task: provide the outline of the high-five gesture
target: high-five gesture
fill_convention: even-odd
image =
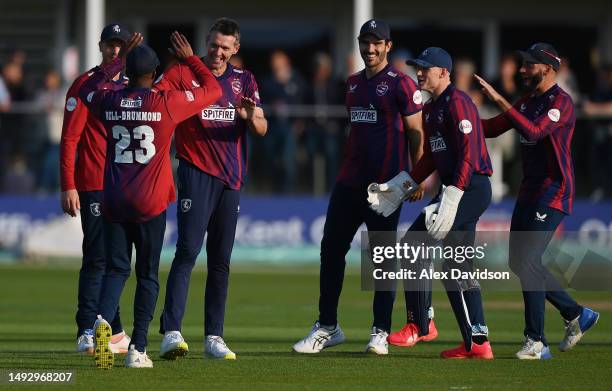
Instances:
[[[141,43],[142,43],[143,39],[143,35],[140,33],[134,32],[136,33],[131,34],[131,35],[126,43],[122,47],[119,54],[119,58],[124,62],[127,57],[128,53]]]
[[[188,41],[184,35],[176,31],[174,31],[171,35],[170,39],[172,47],[172,50],[179,61],[185,61],[189,57],[194,55],[193,51]]]

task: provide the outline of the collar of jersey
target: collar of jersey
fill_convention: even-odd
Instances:
[[[450,95],[456,88],[451,82],[438,98],[434,101],[433,101],[435,106],[436,105],[440,102],[443,102],[445,97]]]
[[[391,65],[389,62],[383,69],[370,78],[369,79],[367,78],[365,68],[362,72],[363,78],[368,82],[372,81],[379,77],[380,75],[384,74],[388,71],[391,66]]]

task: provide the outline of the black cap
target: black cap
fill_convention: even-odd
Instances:
[[[160,63],[157,55],[153,49],[144,44],[140,44],[128,53],[126,60],[126,73],[128,77],[137,77],[149,73],[154,72]]]
[[[128,41],[130,34],[128,30],[122,25],[118,23],[113,23],[104,27],[100,37],[100,41],[105,41],[114,39],[123,41],[124,43]]]
[[[376,38],[384,40],[391,40],[390,28],[386,23],[380,20],[372,19],[366,22],[361,26],[359,34],[358,39],[361,39],[364,35],[369,34],[374,35]]]
[[[524,51],[516,51],[522,59],[527,62],[537,64],[544,64],[551,65],[556,72],[561,64],[561,59],[558,54],[557,50],[551,45],[547,43],[535,43],[526,50]]]
[[[438,47],[429,47],[422,52],[416,59],[411,59],[406,61],[406,64],[410,65],[419,66],[425,68],[430,68],[435,67],[446,68],[450,73],[452,70],[452,59],[449,53],[443,49]]]

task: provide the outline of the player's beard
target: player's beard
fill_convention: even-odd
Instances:
[[[522,88],[524,92],[533,92],[542,81],[544,77],[543,71],[539,71],[538,73],[532,76],[522,78]]]

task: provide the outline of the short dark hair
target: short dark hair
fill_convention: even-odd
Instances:
[[[237,44],[240,40],[240,29],[239,25],[235,20],[228,18],[223,17],[216,20],[212,25],[209,30],[209,36],[214,32],[218,32],[224,35],[234,36]]]

